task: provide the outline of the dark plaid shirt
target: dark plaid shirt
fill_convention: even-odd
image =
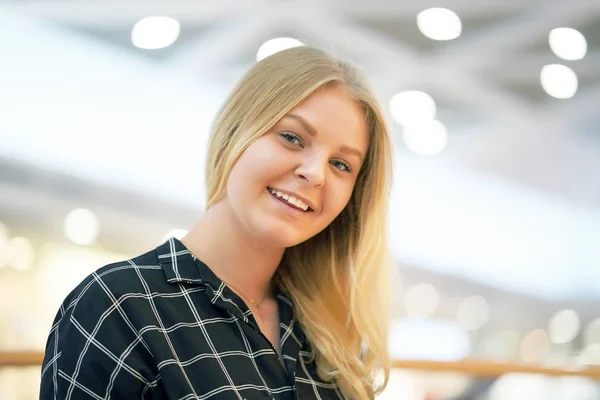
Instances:
[[[283,357],[281,361],[270,343],[260,331],[252,313],[243,301],[219,280],[207,266],[198,260],[177,239],[171,239],[154,250],[131,260],[105,266],[88,276],[63,302],[50,331],[41,372],[41,399],[244,399],[338,399],[342,397],[335,386],[318,379],[314,362],[309,362],[309,345],[294,316],[292,302],[280,293],[276,296],[279,308],[281,345]]]

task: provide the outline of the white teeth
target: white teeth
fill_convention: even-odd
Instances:
[[[298,207],[304,210],[305,212],[308,207],[305,203],[298,199],[294,198],[294,201],[291,203]]]
[[[294,196],[290,196],[286,194],[279,191],[277,191],[271,188],[269,188],[269,192],[285,200],[289,203],[305,211],[309,208],[307,204],[302,201]]]

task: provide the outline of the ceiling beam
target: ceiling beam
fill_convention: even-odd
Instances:
[[[536,122],[528,111],[532,106],[515,95],[485,81],[465,68],[459,69],[438,62],[434,59],[423,57],[410,49],[380,34],[359,26],[352,26],[330,16],[313,17],[309,19],[299,19],[295,24],[299,24],[308,32],[319,32],[319,37],[327,38],[327,43],[343,47],[351,42],[353,51],[373,58],[370,64],[381,63],[383,73],[376,73],[372,76],[383,86],[387,87],[386,98],[399,90],[421,86],[433,87],[450,94],[451,98],[482,114],[502,127],[506,127],[507,134],[525,135]]]
[[[183,25],[205,25],[227,18],[233,13],[242,13],[250,8],[248,2],[243,0],[226,0],[199,2],[192,2],[188,0],[154,1],[138,1],[134,0],[120,1],[114,0],[92,1],[25,1],[11,2],[3,7],[27,15],[68,25],[84,27],[88,29],[117,29],[130,28],[141,18],[154,15],[165,15],[176,19]]]
[[[590,87],[580,88],[573,98],[561,100],[552,99],[547,105],[540,109],[537,118],[542,120],[546,120],[551,124],[560,124],[569,126],[582,121],[593,116],[597,117],[599,108],[600,90],[600,83]]]
[[[417,52],[399,42],[358,25],[352,24],[330,15],[317,14],[313,11],[310,18],[296,18],[293,23],[294,27],[306,33],[307,36],[314,40],[316,45],[326,48],[335,53],[343,53],[361,67],[365,66],[371,70],[370,76],[376,85],[380,87],[382,91],[381,95],[388,97],[392,95],[397,91],[405,88],[417,81],[423,65],[422,58]]]
[[[507,19],[500,23],[492,25],[487,28],[475,31],[470,34],[466,33],[460,39],[448,44],[440,53],[442,63],[451,62],[461,68],[466,67],[467,59],[470,67],[474,67],[477,59],[486,64],[489,57],[500,63],[507,59],[509,53],[518,48],[524,48],[538,43],[548,35],[551,29],[570,24],[580,24],[595,17],[600,9],[598,0],[589,0],[567,1],[558,0],[550,4],[546,1],[536,2],[526,11],[512,18]]]
[[[436,7],[442,7],[447,8],[455,12],[463,18],[475,18],[512,12],[523,7],[523,0],[506,0],[502,1],[492,0],[485,0],[475,2],[471,0],[447,0],[443,2],[436,0],[402,1],[390,0],[383,0],[367,2],[363,0],[338,0],[329,2],[329,6],[334,6],[344,14],[356,18],[383,18],[387,19],[398,18],[407,19],[405,18],[415,19],[418,13],[426,9]]]
[[[229,67],[227,61],[238,56],[240,51],[247,52],[250,48],[256,52],[262,41],[269,38],[269,34],[274,28],[273,17],[272,13],[264,13],[258,18],[228,18],[206,33],[191,39],[179,47],[177,51],[169,58],[169,66],[184,69],[189,69],[207,74],[212,74]]]
[[[561,59],[556,56],[548,48],[548,52],[544,52],[516,54],[512,56],[510,62],[506,63],[490,58],[484,60],[485,65],[483,65],[477,60],[474,61],[477,65],[478,70],[486,72],[491,76],[504,82],[525,83],[532,83],[539,84],[540,73],[543,66],[550,64],[560,64],[565,65],[572,69],[580,79],[595,78],[600,76],[600,52],[597,51],[587,54],[584,59],[576,61],[566,61]],[[477,54],[473,54],[469,57],[478,58]]]

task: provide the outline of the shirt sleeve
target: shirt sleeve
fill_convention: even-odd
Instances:
[[[110,281],[103,279],[98,273],[93,273],[87,278],[68,296],[60,307],[52,326],[47,342],[42,367],[40,393],[40,400],[85,399],[101,399],[110,398],[114,400],[151,398],[152,388],[156,386],[156,378],[158,374],[148,347],[131,318],[131,310],[123,310],[122,303],[130,294],[116,294],[111,288]]]

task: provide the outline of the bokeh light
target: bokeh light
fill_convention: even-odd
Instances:
[[[133,44],[137,47],[143,49],[159,49],[167,47],[173,44],[179,36],[180,32],[180,23],[176,20],[170,17],[164,16],[149,16],[138,21],[134,26],[131,33],[131,39]]]

